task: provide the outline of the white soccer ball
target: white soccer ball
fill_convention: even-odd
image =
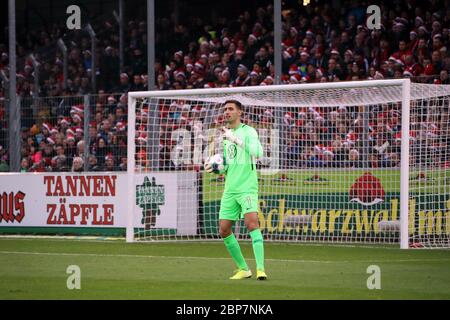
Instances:
[[[213,172],[217,174],[224,169],[224,162],[222,154],[215,154],[207,159],[206,162],[206,163],[210,164],[213,170]]]

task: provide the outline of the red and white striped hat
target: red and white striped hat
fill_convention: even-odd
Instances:
[[[340,54],[338,50],[334,48],[333,48],[330,53],[331,54],[335,54],[339,55]],[[349,51],[348,49],[347,51]],[[351,55],[353,55],[352,53]],[[350,52],[351,54],[351,51]]]
[[[296,73],[298,74],[294,74],[289,78],[291,79],[289,79],[291,83],[298,83],[300,82],[302,78],[300,74]]]
[[[191,111],[197,113],[197,112],[201,112],[202,111],[202,107],[199,105],[195,106],[194,105]]]
[[[42,127],[46,129],[46,130],[50,132],[52,127],[49,123],[45,122],[42,124]]]
[[[193,65],[199,69],[202,69],[203,71],[204,67],[204,63],[203,62],[199,60],[200,61],[195,62],[195,65]]]
[[[71,121],[70,123],[70,118],[66,117],[65,117],[61,120],[61,124],[64,125],[70,125]]]
[[[141,133],[138,137],[137,140],[144,143],[147,141],[147,135],[145,133]]]
[[[83,113],[84,111],[84,105],[80,104],[81,105],[76,105],[72,106],[71,111],[71,112],[74,111],[72,112]]]
[[[284,116],[284,118],[288,119],[292,119],[293,117],[293,113],[291,112],[287,112]]]
[[[329,155],[333,156],[334,155],[333,151],[333,147],[329,146],[330,147],[325,147],[323,150],[323,154],[325,155]]]
[[[116,127],[116,129],[120,131],[124,131],[126,128],[126,124],[123,122],[119,122],[121,121],[117,122]]]
[[[72,116],[73,120],[77,120],[81,122],[82,121],[82,117],[78,114],[75,114]]]

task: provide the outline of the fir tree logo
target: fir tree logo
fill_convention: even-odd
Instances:
[[[160,206],[165,204],[165,190],[164,185],[157,185],[155,177],[152,177],[152,181],[150,182],[149,178],[145,177],[142,185],[136,185],[136,203],[142,210],[142,218],[141,222],[145,227],[146,230],[155,227],[156,223],[156,217],[161,214]]]

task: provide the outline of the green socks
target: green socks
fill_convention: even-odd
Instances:
[[[243,256],[238,242],[235,237],[233,233],[227,237],[223,239],[226,247],[229,253],[239,269],[242,270],[248,270],[248,267]],[[257,269],[264,271],[264,253],[263,238],[260,229],[255,229],[249,233],[251,237],[254,254],[256,262]]]
[[[253,249],[256,262],[257,269],[260,270],[264,271],[264,253],[263,238],[260,229],[255,229],[249,233],[251,237],[252,241]]]
[[[248,267],[243,256],[238,242],[235,237],[233,233],[227,237],[223,239],[226,247],[229,253],[239,269],[242,270],[248,270]]]

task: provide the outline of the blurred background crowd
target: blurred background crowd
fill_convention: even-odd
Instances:
[[[148,90],[147,59],[147,27],[144,13],[145,1],[130,1],[126,11],[124,61],[122,68],[119,59],[119,31],[111,14],[99,15],[91,22],[97,35],[95,71],[93,67],[90,37],[84,30],[68,31],[64,23],[49,18],[40,27],[26,28],[26,24],[18,25],[17,68],[17,95],[22,98],[21,171],[109,171],[126,170],[127,92]],[[307,7],[296,1],[283,1],[282,70],[281,84],[408,78],[415,82],[435,84],[449,84],[450,51],[450,3],[446,0],[426,0],[384,1],[379,3],[382,16],[380,30],[369,30],[366,25],[366,8],[370,4],[364,1],[345,0],[341,1],[312,1]],[[166,8],[168,14],[157,14],[156,25],[156,40],[155,89],[160,90],[274,85],[273,1],[253,1],[230,9],[231,5],[217,1],[214,9],[186,3],[175,14]],[[399,161],[400,115],[397,105],[370,108],[369,131],[362,129],[362,118],[356,113],[359,107],[330,109],[308,108],[286,112],[283,120],[290,135],[286,142],[286,163],[291,167],[320,166],[361,166],[370,160],[370,166],[397,166]],[[433,118],[418,116],[413,121],[418,130],[412,130],[418,145],[427,136],[427,143],[437,151],[448,146],[448,139],[439,139],[448,127],[448,115]],[[0,170],[7,171],[8,158],[6,97],[7,89],[3,84],[0,90]],[[55,43],[61,37],[68,48],[68,71],[67,88],[63,86],[63,58]],[[180,105],[179,113],[184,115],[183,126],[191,128],[198,111],[195,106]],[[370,133],[370,156],[361,162],[358,145],[363,131]],[[9,59],[6,41],[0,41],[0,70],[8,74]],[[262,110],[252,120],[256,127],[269,118],[273,110]],[[83,96],[89,93],[89,120],[85,126]],[[167,132],[161,132],[161,150],[177,142],[167,142]],[[39,70],[35,70],[30,54],[39,62]],[[91,82],[93,72],[96,78],[96,91]],[[435,111],[448,110],[448,102]],[[39,87],[35,85],[35,75],[39,74]],[[83,151],[89,149],[87,160]],[[160,115],[170,117],[169,112]]]

